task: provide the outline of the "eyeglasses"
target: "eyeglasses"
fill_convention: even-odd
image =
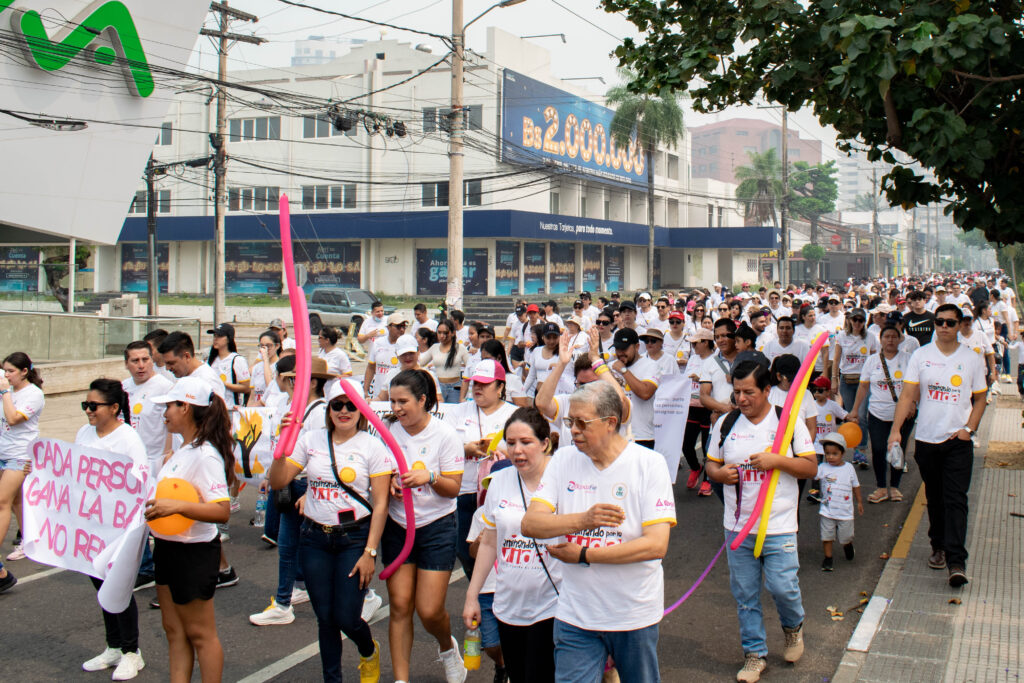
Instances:
[[[668,306],[666,305],[657,305],[656,308],[660,310],[664,310],[668,308]]]
[[[95,412],[99,406],[109,406],[118,405],[115,403],[109,402],[81,401],[81,407],[83,411],[88,411]]]
[[[936,318],[935,323],[936,327],[948,327],[953,328],[957,327],[961,322],[954,318]]]
[[[583,431],[589,423],[609,419],[609,417],[600,417],[587,420],[580,418],[565,417],[563,420],[565,427],[570,429],[575,426],[578,430]]]
[[[726,312],[728,311],[728,307],[721,307],[717,309],[720,312]]]
[[[607,320],[602,320],[598,319],[596,322],[596,325],[601,326],[607,326],[611,324],[611,321]]]
[[[329,405],[330,409],[336,412],[340,412],[343,410],[350,412],[358,412],[357,406],[351,401],[340,399],[332,400]]]
[[[863,317],[857,316],[856,317],[852,317],[850,318],[851,322],[856,322],[863,323],[867,320]]]

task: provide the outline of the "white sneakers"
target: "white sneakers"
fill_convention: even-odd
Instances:
[[[458,641],[452,635],[452,648],[442,653],[439,646],[439,658],[443,665],[445,672],[445,676],[447,683],[463,683],[466,679],[468,673],[464,666],[462,657],[459,652]]]
[[[309,596],[306,590],[294,587],[291,596],[291,605],[293,606],[309,602]]]
[[[257,626],[272,625],[284,625],[292,623],[295,619],[294,612],[292,606],[283,607],[277,604],[276,600],[272,599],[271,605],[261,612],[256,614],[250,615],[249,619],[252,624]]]
[[[365,595],[361,615],[363,620],[369,623],[373,616],[383,603],[383,598],[377,594],[373,589],[369,589]]]
[[[119,649],[108,647],[99,655],[85,662],[82,666],[83,670],[93,672],[116,667],[111,679],[117,681],[130,680],[136,677],[145,665],[140,651],[123,654]]]
[[[15,561],[25,559],[26,555],[23,549],[23,545],[19,543],[20,544],[15,545],[11,553],[7,556],[6,561]]]
[[[134,679],[145,666],[140,650],[135,652],[123,654],[112,676],[112,680],[117,681],[121,681]]]

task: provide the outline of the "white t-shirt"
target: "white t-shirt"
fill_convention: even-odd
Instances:
[[[16,391],[11,389],[10,395],[16,411],[26,419],[14,425],[9,424],[2,410],[0,410],[0,460],[29,460],[28,448],[32,441],[39,437],[39,417],[44,407],[45,401],[43,391],[33,383],[28,383],[21,389]]]
[[[765,346],[763,352],[768,359],[772,361],[779,356],[785,354],[790,354],[795,356],[802,362],[809,352],[809,344],[805,341],[796,339],[795,335],[793,340],[789,346],[782,346],[778,338],[771,339]]]
[[[733,389],[725,370],[720,366],[724,363],[729,367],[728,362],[716,351],[702,362],[701,369],[701,375],[700,382],[705,383],[710,383],[712,387],[711,394],[713,399],[721,403],[730,404]]]
[[[954,436],[956,432],[965,427],[972,408],[972,394],[986,391],[986,370],[983,360],[967,347],[960,344],[952,354],[947,356],[941,352],[936,343],[931,343],[915,351],[908,362],[904,383],[920,384],[920,393],[918,417],[916,424],[916,439],[929,443],[941,443]]]
[[[663,351],[662,355],[657,359],[651,359],[649,355],[648,358],[654,361],[658,369],[656,377],[656,381],[660,383],[662,377],[677,374],[679,374],[679,367],[674,356]]]
[[[691,396],[690,407],[701,407],[699,398],[700,394],[700,378],[704,361],[698,353],[692,353],[688,359],[685,368],[680,372],[691,379]],[[696,379],[692,378],[695,374]]]
[[[308,483],[304,516],[320,524],[339,525],[339,513],[351,510],[358,521],[372,514],[365,506],[346,492],[337,482],[332,466],[326,427],[307,430],[299,437],[294,450],[287,460],[305,472]],[[391,475],[392,465],[387,449],[381,441],[360,430],[344,443],[334,445],[335,462],[340,479],[373,506],[370,490],[371,478]]]
[[[837,467],[824,462],[818,465],[817,477],[820,482],[821,502],[818,512],[821,516],[836,520],[854,520],[854,509],[853,490],[859,488],[859,481],[855,470],[852,464],[848,462],[843,462]]]
[[[124,423],[119,423],[118,427],[104,437],[99,437],[96,428],[91,425],[84,425],[78,430],[75,440],[76,445],[94,448],[131,457],[134,462],[141,467],[148,468],[149,460],[145,447],[138,433],[131,427]],[[155,476],[151,472],[150,476]]]
[[[638,440],[654,440],[653,413],[654,395],[645,400],[640,398],[628,383],[624,383],[623,389],[632,406],[631,415],[632,430],[634,438]],[[650,383],[657,387],[660,373],[658,364],[645,356],[640,356],[629,366],[625,370],[629,372],[640,381]]]
[[[994,324],[992,318],[984,319],[979,317],[974,320],[973,327],[981,332],[984,336],[989,347],[991,348],[995,343],[995,339],[996,333]]]
[[[454,428],[431,416],[427,426],[415,436],[409,435],[399,422],[395,422],[389,429],[403,452],[409,469],[422,469],[441,475],[462,475],[464,470],[464,450],[462,442]],[[403,495],[413,495],[416,528],[420,528],[456,511],[457,499],[440,496],[429,483],[419,487],[404,490]],[[402,527],[407,526],[403,500],[391,496],[388,515]],[[397,472],[397,463],[392,462],[393,470]]]
[[[224,400],[226,405],[230,407],[234,403],[228,404],[225,397],[226,391],[224,383],[220,378],[217,372],[209,365],[202,363],[192,372],[188,376],[197,378],[203,381],[210,387],[211,391]]]
[[[794,332],[794,341],[802,341],[806,343],[809,349],[814,340],[823,332],[828,332],[828,329],[818,322],[813,327],[809,328],[802,324],[797,325]],[[830,349],[830,342],[827,340],[816,358],[815,366],[815,370],[823,371],[825,358],[829,357]],[[805,356],[798,356],[802,361]]]
[[[860,379],[861,383],[869,382],[868,412],[880,420],[891,422],[894,418],[896,404],[893,400],[881,363],[881,356],[879,352],[870,356],[865,363]],[[903,352],[898,352],[892,360],[886,359],[886,365],[892,378],[897,400],[901,394],[907,365],[910,358],[910,354]]]
[[[279,391],[276,382],[277,372],[276,367],[276,363],[271,363],[271,382],[268,386],[264,374],[264,361],[260,360],[251,368],[251,385],[253,389],[252,397],[254,401],[266,405],[268,400],[268,396]]]
[[[466,539],[467,543],[471,545],[478,539],[485,529],[489,528],[483,517],[484,510],[481,506],[474,511]],[[480,590],[480,594],[494,594],[496,585],[496,575],[492,566]]]
[[[530,501],[541,501],[557,514],[583,513],[596,503],[616,504],[624,508],[625,518],[620,526],[587,530],[565,536],[567,541],[594,548],[629,542],[642,536],[644,527],[662,523],[676,524],[676,514],[672,487],[664,457],[654,451],[629,442],[615,461],[600,471],[590,458],[573,446],[558,449]],[[661,621],[664,608],[664,581],[661,559],[623,564],[562,564],[563,579],[555,615],[557,619],[582,629],[604,631],[622,631],[643,628]]]
[[[921,348],[921,344],[916,338],[911,335],[905,335],[898,347],[898,351],[911,354],[918,349]]]
[[[395,344],[390,342],[387,336],[378,338],[374,343],[372,355],[369,356],[370,360],[375,366],[374,374],[371,381],[370,396],[375,397],[382,391],[386,389],[385,380],[390,370],[400,368],[400,362],[396,352]]]
[[[281,340],[281,345],[282,349],[296,349],[296,343],[293,337],[288,337]]]
[[[799,418],[806,424],[806,420],[810,418],[816,418],[817,414],[817,406],[810,391],[806,389],[804,396],[801,402]],[[769,391],[769,402],[773,405],[779,407],[784,407],[788,392],[783,390],[777,386],[772,386]]]
[[[692,347],[690,343],[686,341],[686,334],[682,335],[678,340],[674,339],[671,334],[665,334],[663,344],[663,353],[668,356],[672,357],[677,364],[686,362],[692,351]]]
[[[250,378],[250,370],[244,357],[236,353],[230,353],[226,358],[215,357],[210,366],[217,375],[222,383],[242,383]],[[224,396],[226,404],[229,409],[236,404],[234,392],[226,391]],[[232,366],[234,370],[235,381],[232,381]]]
[[[494,412],[487,416],[475,403],[467,401],[454,406],[446,413],[445,421],[456,429],[462,444],[483,439],[491,439],[504,429],[504,425],[517,408],[514,404],[502,402]],[[477,493],[479,461],[468,459],[464,461],[464,470],[460,494]]]
[[[373,345],[375,341],[387,335],[387,326],[386,319],[382,317],[379,321],[370,316],[364,319],[358,331],[358,335],[369,335],[369,339],[365,343],[368,357],[372,358],[373,350]]]
[[[741,414],[720,449],[719,444],[722,425],[725,415],[717,420],[710,435],[708,458],[724,465],[738,464],[739,486],[724,486],[724,500],[723,525],[727,530],[738,531],[752,513],[762,485],[768,483],[766,472],[757,470],[749,465],[749,457],[756,453],[765,452],[771,449],[780,421],[773,407],[758,424],[754,424]],[[788,473],[780,472],[772,508],[767,527],[767,535],[795,533],[798,529],[797,510],[799,495],[797,479]],[[802,456],[814,454],[813,443],[805,423],[798,419],[794,425],[793,438],[786,456]],[[737,518],[737,488],[740,492],[739,513]]]
[[[830,339],[834,339],[838,335],[844,331],[845,323],[845,315],[842,311],[837,316],[833,317],[831,313],[826,313],[818,318],[818,323],[824,326],[830,332]]]
[[[994,354],[994,352],[991,345],[987,343],[985,335],[979,330],[972,328],[971,334],[965,337],[962,333],[958,333],[958,340],[974,352],[984,359],[985,355]]]
[[[186,445],[176,450],[164,464],[158,476],[158,481],[170,478],[178,478],[186,480],[194,486],[202,503],[220,502],[229,500],[224,461],[220,454],[211,444],[205,442],[199,446]],[[214,523],[196,521],[187,529],[178,535],[164,535],[154,531],[150,532],[157,538],[184,543],[198,543],[211,541],[218,536],[218,529]]]
[[[122,387],[128,395],[130,410],[130,423],[142,440],[149,458],[150,474],[155,477],[161,468],[168,433],[164,421],[165,404],[156,404],[151,401],[151,397],[163,395],[170,391],[175,383],[159,375],[155,374],[141,385],[137,384],[132,376],[122,381]]]
[[[495,531],[498,551],[497,572],[491,571],[487,581],[497,578],[491,592],[495,592],[494,613],[502,622],[518,626],[526,626],[555,616],[558,597],[544,570],[545,565],[555,584],[561,590],[563,563],[551,557],[547,550],[548,543],[559,543],[562,539],[535,539],[524,537],[521,530],[521,522],[525,512],[523,497],[528,501],[534,496],[524,483],[521,493],[518,472],[514,466],[498,472],[492,477],[483,507],[478,510],[484,524]],[[537,552],[538,547],[545,563],[542,567]]]
[[[857,375],[861,373],[866,359],[870,354],[877,353],[879,349],[878,341],[870,334],[863,338],[853,334],[848,334],[844,331],[838,334],[834,341],[841,349],[840,354],[839,369],[841,374]]]
[[[318,357],[324,359],[327,364],[328,372],[342,376],[351,376],[353,372],[350,360],[346,353],[337,346],[326,352],[321,348],[318,352]],[[324,391],[325,395],[329,395],[333,385],[337,383],[338,379],[331,379],[325,385]]]
[[[439,321],[429,318],[425,322],[421,323],[414,318],[409,326],[407,333],[414,336],[420,328],[426,328],[432,331],[436,331]]]
[[[560,447],[571,445],[573,441],[571,433],[571,428],[565,426],[564,421],[569,415],[571,394],[567,393],[555,395],[552,400],[555,406],[555,415],[553,419],[549,421],[553,431],[557,431],[559,435],[559,443]],[[630,418],[620,425],[618,429],[619,434],[628,439],[630,438],[630,426],[632,418],[632,410],[630,410]]]
[[[816,408],[816,433],[814,439],[814,443],[815,451],[821,455],[824,451],[821,442],[821,438],[833,432],[838,431],[837,427],[841,421],[847,417],[849,412],[832,399],[827,399],[823,405],[819,405],[816,401],[812,401],[812,405]]]
[[[544,346],[538,346],[526,355],[530,368],[525,385],[528,392],[542,384],[549,377],[553,365],[558,362],[558,355],[557,351],[546,359],[543,354]],[[572,364],[566,364],[559,378],[556,393],[570,393],[574,388],[575,381]]]

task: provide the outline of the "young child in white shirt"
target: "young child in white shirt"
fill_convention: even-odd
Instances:
[[[833,572],[833,542],[838,541],[843,546],[844,554],[847,560],[854,560],[853,538],[854,534],[854,502],[856,502],[857,513],[863,515],[864,511],[857,474],[851,463],[843,461],[847,445],[844,436],[834,431],[821,438],[825,461],[818,466],[818,477],[821,485],[820,528],[824,557],[821,567],[822,571]]]
[[[823,450],[821,439],[826,435],[837,430],[840,422],[846,418],[849,413],[831,397],[832,386],[829,379],[823,375],[815,379],[811,384],[810,389],[816,404],[816,429],[813,436],[815,451],[818,456],[819,465],[823,460]],[[812,483],[812,487],[808,493],[807,500],[813,503],[821,503],[821,496],[819,483],[816,478]]]

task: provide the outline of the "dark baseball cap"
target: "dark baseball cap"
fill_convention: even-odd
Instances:
[[[515,314],[520,315],[524,314],[528,311],[526,306],[518,306],[515,309]]]
[[[546,336],[551,334],[560,335],[561,331],[557,323],[552,322],[548,322],[543,324],[541,332],[541,336]]]
[[[206,331],[208,333],[217,336],[225,336],[234,340],[235,334],[235,330],[233,326],[227,323],[222,323],[212,329]]]
[[[619,310],[631,310],[635,312],[637,310],[636,306],[633,302],[629,301],[622,301],[618,306]]]
[[[738,353],[733,362],[733,368],[737,367],[741,362],[752,361],[762,365],[766,368],[770,368],[771,364],[769,360],[762,352],[756,351],[745,351]]]
[[[622,350],[628,348],[629,346],[638,344],[640,340],[637,332],[630,328],[623,328],[616,331],[613,341],[613,346],[615,349]]]

